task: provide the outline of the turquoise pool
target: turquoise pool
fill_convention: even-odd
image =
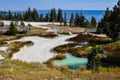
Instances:
[[[87,62],[88,64],[88,59],[86,58],[80,58],[73,56],[70,54],[66,54],[66,59],[60,60],[55,60],[54,63],[56,66],[67,66],[72,69],[76,69],[80,67],[81,66],[86,67]]]

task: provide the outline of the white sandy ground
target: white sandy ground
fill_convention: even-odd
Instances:
[[[2,47],[0,47],[1,52],[2,51],[5,51],[5,53],[8,47],[4,46]]]
[[[0,47],[0,51],[5,51],[5,53],[8,47],[2,46],[4,47]],[[4,58],[0,53],[0,60],[4,59]]]
[[[2,57],[1,53],[0,55],[0,60],[4,59],[4,57]]]
[[[21,50],[13,55],[12,59],[17,59],[22,61],[31,62],[41,62],[39,63],[45,62],[50,59],[54,57],[55,55],[52,51],[51,53],[51,49],[52,49],[57,46],[60,45],[67,43],[70,43],[65,41],[65,40],[72,37],[76,36],[76,34],[74,35],[59,35],[57,38],[51,39],[44,38],[35,36],[25,37],[22,38],[17,40],[9,41],[8,43],[16,41],[30,41],[34,42],[34,45],[30,47],[25,46],[22,48],[21,49]],[[51,28],[45,26],[48,25],[53,24],[53,23],[47,22],[24,22],[26,26],[27,25],[30,24],[36,27],[47,29],[48,29],[47,31],[53,32],[56,31]],[[10,25],[10,21],[4,21],[5,25]],[[54,23],[56,25],[59,25],[59,23]]]
[[[85,32],[85,33],[82,34],[91,34],[93,36],[103,37],[103,38],[108,36],[105,34],[97,34]]]
[[[61,45],[69,42],[64,41],[67,39],[71,37],[77,36],[75,35],[70,35],[72,36],[64,35],[60,35],[59,37],[52,39],[48,39],[40,37],[35,36],[25,37],[18,40],[21,41],[30,41],[34,42],[34,45],[30,47],[24,46],[26,47],[24,47],[18,52],[13,55],[12,59],[17,59],[22,61],[31,62],[41,62],[39,63],[45,62],[51,58],[52,58],[56,55],[54,53],[50,51],[50,50],[59,45]]]
[[[54,39],[48,39],[40,37],[25,37],[19,40],[15,40],[8,42],[8,43],[16,41],[33,41],[35,43],[34,46],[30,47],[26,47],[26,46],[19,51],[21,52],[19,52],[12,56],[14,57],[11,59],[18,59],[23,61],[32,62],[44,62],[53,57],[55,55],[51,53],[50,50],[55,47],[61,44],[65,43],[65,39],[69,38],[71,36],[59,36],[58,38]],[[29,24],[33,25],[33,26],[45,29],[48,29],[48,31],[52,31],[51,28],[45,26],[48,25],[53,24],[53,23],[47,22],[24,22],[26,26]],[[5,25],[10,25],[10,22],[12,21],[3,21]],[[6,51],[7,48],[5,47],[0,47],[0,50],[5,51]],[[3,58],[1,54],[0,56],[0,59],[4,59],[4,56]],[[54,23],[56,25],[59,25],[59,23]],[[19,24],[21,23],[19,22],[18,22]]]
[[[24,46],[26,47],[21,48],[21,50],[13,55],[12,59],[16,59],[28,62],[41,62],[39,63],[45,62],[51,58],[53,58],[55,54],[52,52],[50,50],[57,46],[67,43],[69,42],[64,41],[67,39],[75,36],[77,35],[59,35],[59,37],[53,39],[49,39],[35,36],[25,37],[22,38],[18,40],[9,41],[11,42],[18,41],[30,41],[34,42],[34,45],[30,47]],[[45,26],[49,24],[53,24],[54,23],[44,22],[40,23],[42,22],[25,22],[25,26],[26,25],[30,24],[36,27],[48,29],[48,31],[54,31],[54,30],[48,27]],[[3,21],[5,25],[9,25],[10,23],[10,21]]]
[[[24,21],[25,25],[27,26],[29,24],[34,25],[35,27],[35,25],[39,26],[42,25],[40,26],[52,25],[52,24],[56,25],[60,25],[60,23],[56,22],[55,23],[51,22],[28,22]],[[5,25],[10,25],[11,21],[4,21],[6,20],[3,21]],[[20,24],[20,21],[17,22]]]

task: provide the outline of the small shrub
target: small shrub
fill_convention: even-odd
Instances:
[[[0,22],[0,27],[3,27],[4,26],[4,22]]]
[[[27,41],[26,40],[25,45],[30,46],[34,45],[35,44],[31,41]]]
[[[33,26],[30,24],[28,24],[28,26]]]
[[[50,38],[54,38],[58,36],[59,35],[57,35],[53,33],[50,32],[40,35],[40,37]]]
[[[21,22],[21,26],[25,26],[24,22],[22,20]]]
[[[13,23],[14,22],[11,22],[9,31],[9,35],[12,35],[13,36],[17,34],[18,32],[17,28],[16,27]]]

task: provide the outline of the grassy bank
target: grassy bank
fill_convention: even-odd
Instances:
[[[34,63],[28,63],[15,60],[4,60],[6,61],[2,61],[4,62],[0,64],[0,80],[21,80],[22,77],[22,80],[35,80],[33,79],[40,80],[45,80],[43,79],[52,80],[50,79],[55,80],[73,80],[78,79],[78,80],[82,79],[84,80],[89,79],[94,80],[94,79],[98,80],[96,79],[104,80],[108,80],[109,75],[111,75],[111,80],[119,80],[120,68],[110,68],[110,70],[108,73],[107,69],[100,67],[101,71],[98,73],[93,73],[90,71],[83,69],[82,68],[76,71],[72,71],[67,68],[68,67],[54,68],[50,68],[45,65],[46,64]]]

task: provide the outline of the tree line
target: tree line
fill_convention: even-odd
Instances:
[[[91,22],[87,20],[83,14],[82,15],[82,10],[79,15],[79,13],[76,13],[75,16],[72,12],[69,22],[70,27],[71,26],[75,26],[82,27],[91,28],[89,27],[93,28],[97,27],[97,22],[95,18],[95,17],[92,16],[91,21]]]
[[[8,20],[21,21],[28,21],[43,22],[60,22],[60,24],[64,24],[66,26],[68,22],[70,26],[77,26],[84,27],[88,27],[93,26],[91,27],[96,27],[97,23],[95,17],[92,17],[91,22],[87,20],[83,14],[82,15],[82,10],[79,15],[79,13],[74,14],[72,13],[70,17],[67,17],[67,16],[66,12],[63,13],[62,9],[59,8],[57,13],[57,10],[54,8],[52,8],[46,15],[40,14],[39,13],[37,10],[37,9],[34,8],[32,11],[30,8],[30,6],[25,12],[21,13],[14,13],[10,11],[7,12],[9,13],[1,14],[0,15],[0,19],[4,20]]]
[[[0,19],[5,20],[12,20],[16,21],[14,20],[21,21],[28,21],[43,22],[54,22],[52,21],[57,22],[63,22],[64,20],[63,14],[61,9],[58,10],[58,13],[56,13],[56,9],[54,8],[49,11],[51,12],[49,12],[44,16],[43,14],[39,14],[39,11],[38,13],[37,9],[34,8],[32,11],[30,8],[30,6],[25,12],[21,13],[14,13],[9,10],[8,12],[4,14],[0,14]]]
[[[109,8],[107,8],[107,11],[106,9],[105,14],[101,20],[98,25],[98,27],[97,31],[100,33],[105,33],[106,34],[114,40],[119,40],[120,38],[120,0],[118,0],[117,6],[116,4],[113,8],[113,10],[109,10]]]

